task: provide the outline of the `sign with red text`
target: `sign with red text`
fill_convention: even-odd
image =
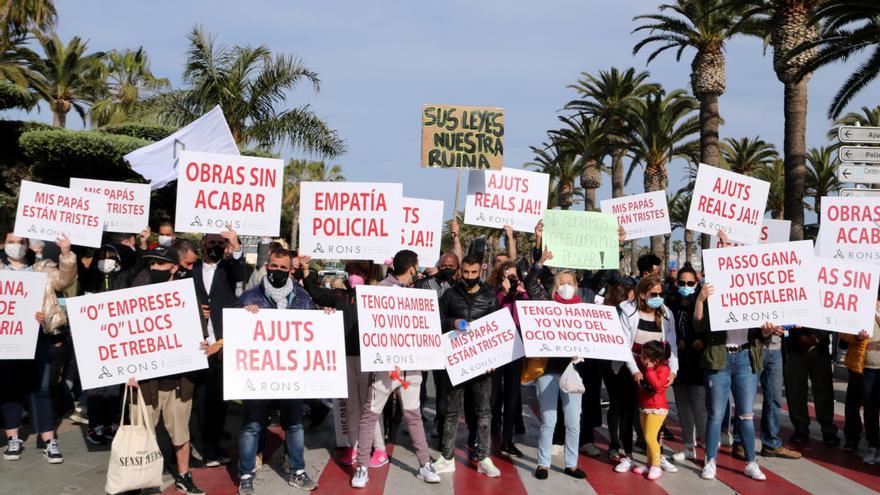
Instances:
[[[225,230],[228,225],[240,235],[267,236],[271,237],[279,235],[280,225],[282,189],[284,181],[284,162],[280,159],[209,153],[184,150],[180,151],[178,185],[175,220],[175,230],[179,232],[206,233],[218,233]]]
[[[700,163],[693,193],[686,228],[694,231],[714,235],[719,230],[726,231],[730,240],[749,245],[757,244],[761,236],[761,228],[770,186],[768,182]]]
[[[428,370],[444,368],[444,358],[441,344],[442,338],[437,293],[433,290],[413,289],[393,287],[358,285],[356,291],[361,361],[361,372],[391,371],[398,367],[402,370]]]
[[[342,312],[327,314],[319,310],[260,309],[256,314],[243,309],[223,309],[224,326],[232,330],[224,334],[224,355],[223,360],[224,400],[279,399],[324,399],[348,397]]]
[[[814,327],[830,331],[856,334],[865,329],[870,336],[873,332],[876,303],[876,297],[880,283],[880,269],[877,265],[830,258],[817,258],[819,297],[821,304],[821,315]]]
[[[434,266],[438,260],[440,256],[444,201],[402,197],[402,208],[401,243],[398,249],[408,249],[417,253],[420,266]]]
[[[526,357],[579,357],[593,359],[624,361],[628,359],[632,352],[623,333],[616,307],[584,303],[574,304],[563,304],[552,301],[517,301],[516,305]]]
[[[312,182],[301,182],[300,190],[299,254],[310,256],[315,259],[384,260],[393,257],[398,246],[403,214],[402,201],[402,184],[396,183]]]
[[[103,230],[110,232],[139,233],[148,226],[150,205],[150,184],[110,181],[76,178],[70,178],[70,190],[97,194],[104,197],[107,202],[107,214]]]
[[[442,342],[445,361],[445,367],[452,385],[454,386],[489,372],[524,356],[523,344],[509,309],[503,308],[491,314],[469,323],[467,331],[454,330],[443,334]]]
[[[443,168],[458,168],[482,170],[491,169],[500,170],[503,164],[504,110],[500,108],[450,105],[429,105],[423,105],[421,160],[422,167]]]
[[[743,246],[704,250],[703,255],[703,266],[706,276],[706,283],[713,285],[716,291],[708,300],[712,331],[759,327],[766,322],[782,325],[811,326],[818,316],[819,303],[818,299],[817,266],[812,241],[793,242],[751,246]]]
[[[790,231],[791,221],[787,220],[779,220],[764,218],[761,230],[761,235],[758,244],[768,244],[785,242],[789,242],[790,238]],[[710,246],[714,248],[721,248],[720,239],[715,235],[710,236]],[[728,247],[741,246],[745,244],[732,241],[728,241]]]
[[[852,261],[879,264],[880,260],[880,197],[822,197],[822,205],[820,230],[817,239],[817,256]]]
[[[504,168],[500,170],[470,171],[464,221],[465,224],[487,227],[501,228],[505,225],[511,225],[515,231],[533,232],[537,223],[541,220],[548,199],[549,175],[547,174],[512,168]]]
[[[34,359],[37,340],[40,331],[40,326],[36,319],[36,313],[42,310],[47,280],[46,273],[42,272],[28,272],[5,269],[0,271],[0,360],[22,359],[27,360]]]
[[[67,307],[79,373],[83,390],[124,383],[132,377],[139,381],[206,368],[208,360],[199,347],[203,340],[201,318],[192,278],[88,295],[67,299]]]
[[[61,187],[27,181],[22,181],[19,196],[14,229],[16,236],[53,242],[63,235],[67,235],[72,244],[90,247],[100,247],[105,223],[107,206],[104,198],[96,194],[80,192]]]
[[[629,196],[601,201],[601,212],[615,215],[627,234],[625,240],[630,240],[671,233],[671,228],[666,195],[664,191],[657,191],[648,193]]]

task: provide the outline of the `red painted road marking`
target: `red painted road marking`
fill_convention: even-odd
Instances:
[[[355,466],[344,466],[337,462],[346,449],[336,449],[324,469],[318,481],[319,490],[329,493],[356,493],[360,495],[382,495],[385,491],[385,487],[391,463],[379,468],[369,469],[369,482],[365,489],[355,489],[351,487],[350,482],[355,470]],[[393,455],[394,444],[387,444],[386,447],[389,457]]]
[[[845,420],[845,416],[835,413],[833,421],[837,425],[839,429],[843,430]],[[816,417],[816,413],[815,408],[813,402],[808,402],[808,413],[810,417],[813,421]],[[787,412],[789,412],[787,401],[782,401],[782,409]]]
[[[490,478],[477,472],[477,463],[469,461],[467,442],[468,431],[462,417],[459,422],[456,440],[455,456],[456,460],[456,470],[452,476],[454,484],[454,493],[478,493],[482,495],[528,495],[516,469],[509,460],[496,456],[491,456],[496,466],[501,472],[501,476],[497,478]]]

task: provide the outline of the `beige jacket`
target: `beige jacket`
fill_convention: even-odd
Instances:
[[[60,305],[56,296],[56,292],[65,290],[77,280],[77,272],[76,255],[72,252],[66,256],[62,256],[59,260],[59,264],[47,259],[36,261],[33,266],[34,271],[47,274],[47,282],[43,302],[44,323],[43,328],[45,333],[54,335],[60,333],[59,328],[68,322],[65,310]],[[8,269],[7,265],[0,263],[0,269]]]

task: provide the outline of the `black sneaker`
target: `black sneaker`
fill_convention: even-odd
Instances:
[[[795,433],[791,435],[790,440],[793,443],[804,443],[808,441],[809,439],[809,434],[804,432],[795,432]]]
[[[93,445],[103,445],[107,443],[107,438],[105,437],[103,428],[99,427],[93,429],[89,429],[86,436],[86,441]]]
[[[198,488],[194,483],[192,477],[191,472],[188,472],[182,475],[174,475],[174,479],[177,492],[179,493],[195,495],[204,495],[205,492]]]
[[[547,479],[549,474],[549,470],[546,468],[541,467],[537,467],[534,475],[537,479],[541,480],[545,480]]]
[[[241,477],[239,486],[238,491],[238,495],[251,495],[255,493],[253,483],[253,476],[249,475],[245,475]]]
[[[306,491],[312,491],[318,488],[318,484],[309,477],[305,470],[300,470],[291,474],[288,479],[288,484]]]
[[[519,457],[523,457],[523,453],[517,448],[515,444],[512,443],[508,444],[502,444],[500,448],[500,453],[510,456]]]
[[[103,435],[108,442],[112,442],[119,428],[118,424],[114,423],[108,427],[104,428]]]
[[[56,439],[52,439],[47,443],[45,448],[43,451],[43,455],[47,462],[51,464],[58,464],[63,463],[64,458],[60,451],[58,447],[58,443]]]
[[[8,460],[12,461],[19,460],[21,456],[23,449],[23,441],[15,437],[10,437],[8,440],[8,444],[3,456],[4,460]]]

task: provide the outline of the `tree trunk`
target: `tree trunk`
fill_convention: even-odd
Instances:
[[[613,152],[612,157],[612,198],[618,198],[624,196],[625,173],[623,160],[625,156],[625,151],[617,149]]]
[[[806,131],[808,84],[809,76],[798,82],[785,82],[784,104],[785,128],[784,135],[784,167],[785,171],[784,218],[791,221],[791,228],[790,241],[804,240],[804,213],[803,202],[805,189],[806,171]]]
[[[815,212],[817,216],[817,225],[821,225],[821,200],[822,196],[818,194],[814,196],[814,202]]]
[[[636,276],[640,275],[638,271],[637,261],[640,255],[640,250],[637,242],[633,239],[630,246],[630,273]]]
[[[688,230],[686,229],[684,233],[685,251],[685,260],[693,264],[695,256],[695,246],[694,231]]]
[[[720,166],[720,157],[719,140],[720,118],[718,106],[718,99],[719,95],[710,93],[708,94],[702,94],[699,96],[700,106],[700,112],[699,116],[700,124],[700,157],[701,163],[717,167]],[[701,234],[701,249],[709,249],[711,240],[709,234]]]
[[[292,213],[291,227],[290,242],[290,250],[298,249],[297,241],[298,237],[299,215],[298,208],[294,208],[294,210]]]
[[[596,206],[597,202],[597,189],[591,188],[585,189],[584,211],[588,212],[597,210]]]
[[[66,128],[66,113],[62,112],[53,112],[53,126],[61,128]]]
[[[665,274],[668,273],[669,259],[669,247],[671,235],[669,234],[664,234],[663,250],[663,256],[660,258],[663,260],[663,264],[661,268],[661,274]]]

